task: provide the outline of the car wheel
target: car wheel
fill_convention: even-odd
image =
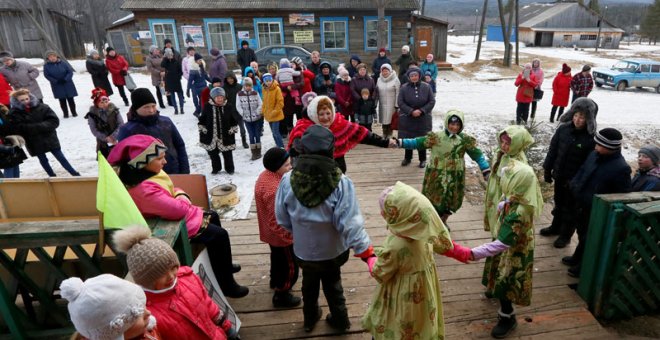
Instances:
[[[640,86],[637,86],[636,88],[637,90],[641,90],[644,88]]]
[[[617,83],[616,88],[617,91],[624,91],[627,87],[627,82],[625,81],[621,81]]]
[[[601,83],[596,82],[596,84],[595,82],[596,87],[601,87],[604,85]]]
[[[660,86],[659,84],[656,88],[656,92],[660,94]]]

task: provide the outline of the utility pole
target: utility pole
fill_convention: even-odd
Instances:
[[[602,27],[604,19],[605,14],[607,10],[607,6],[605,6],[605,8],[598,21],[598,32],[596,42],[596,47],[595,52],[598,52],[599,47],[600,43],[600,39]]]
[[[377,31],[377,47],[380,48],[384,47],[392,49],[390,46],[386,46],[387,35],[385,33],[387,29],[386,23],[384,18],[385,14],[385,0],[375,0],[377,7],[378,18]]]
[[[477,49],[475,58],[475,62],[479,60],[480,52],[482,42],[482,38],[485,22],[485,20],[487,9],[488,0],[484,0],[483,10],[482,13],[482,17],[479,32],[479,36]]]
[[[513,47],[510,41],[511,33],[513,24],[513,20],[514,10],[513,6],[509,6],[509,12],[507,24],[507,32],[506,34],[509,41],[505,50],[505,66],[509,67],[511,66],[512,56],[512,49]],[[509,0],[509,4],[511,4],[511,1],[516,1],[514,0]]]
[[[475,23],[474,28],[473,43],[475,42],[476,38],[477,31],[478,17],[478,9],[479,8],[475,9]]]
[[[516,65],[519,65],[519,26],[519,0],[515,0],[515,33],[516,37],[515,54],[515,61]]]
[[[95,49],[100,50],[98,51],[102,50],[102,45],[101,40],[99,36],[97,24],[96,16],[92,14],[92,0],[87,0],[88,8],[87,7],[88,12],[87,12],[89,19],[90,25],[92,29],[93,38],[94,46],[95,44]]]

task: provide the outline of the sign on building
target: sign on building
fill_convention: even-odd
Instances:
[[[289,23],[293,25],[302,26],[313,25],[314,23],[314,14],[312,13],[291,13],[293,14],[289,14]]]
[[[205,45],[201,26],[181,26],[182,33],[184,44],[184,46],[189,47],[204,47]]]
[[[294,43],[313,43],[314,41],[314,35],[312,30],[305,30],[301,31],[293,31],[294,41]]]

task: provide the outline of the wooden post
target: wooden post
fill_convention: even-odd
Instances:
[[[519,22],[519,0],[515,0],[515,31],[516,39],[515,44],[516,42],[515,49],[515,61],[516,65],[519,65],[519,26],[518,28]]]
[[[478,43],[477,48],[475,59],[475,61],[478,61],[479,59],[482,41],[486,15],[487,9],[488,0],[484,0],[481,22],[480,26]]]
[[[97,248],[97,252],[96,257],[97,255],[99,259],[102,258],[104,251],[105,247],[104,230],[104,224],[103,220],[104,216],[103,212],[99,212],[99,239]]]

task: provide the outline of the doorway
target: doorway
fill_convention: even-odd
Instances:
[[[418,60],[424,60],[427,54],[432,53],[434,47],[433,32],[433,28],[429,26],[418,26],[416,29],[416,51]]]

